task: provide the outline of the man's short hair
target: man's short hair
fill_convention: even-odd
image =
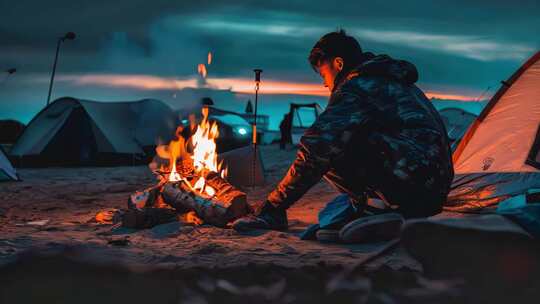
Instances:
[[[344,66],[343,71],[350,71],[362,62],[362,48],[355,38],[346,34],[345,30],[342,29],[337,31],[328,33],[321,37],[317,43],[313,46],[308,59],[313,69],[315,70],[323,63],[332,60],[337,57],[341,57],[344,62]]]

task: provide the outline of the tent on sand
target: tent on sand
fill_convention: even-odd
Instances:
[[[68,97],[64,97],[56,100],[36,115],[30,122],[13,147],[10,154],[18,166],[49,165],[86,165],[103,164],[112,165],[131,164],[146,160],[153,155],[154,149],[160,138],[163,142],[168,142],[174,134],[177,123],[175,114],[170,107],[158,100],[147,99],[131,102],[99,102],[84,100]]]
[[[528,203],[540,200],[536,189],[540,189],[540,66],[540,52],[538,52],[527,61],[507,80],[502,82],[502,86],[471,125],[456,148],[453,155],[454,167],[456,175],[448,199],[447,210],[463,211],[493,206],[512,197],[520,196]]]

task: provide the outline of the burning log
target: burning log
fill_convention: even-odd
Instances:
[[[128,199],[128,209],[141,209],[155,206],[159,205],[159,197],[161,188],[165,183],[160,183],[156,185],[142,191],[138,191],[131,195]]]
[[[237,189],[222,178],[217,174],[212,172],[206,176],[206,184],[217,191],[212,197],[205,196],[201,193],[195,193],[187,181],[183,181],[176,183],[168,183],[164,186],[161,194],[165,202],[177,210],[183,210],[194,211],[198,217],[206,223],[220,227],[224,227],[230,222],[248,213],[247,197],[245,193]]]
[[[169,211],[155,211],[159,209],[170,209],[177,213],[182,213],[186,217],[186,221],[195,223],[199,220],[220,227],[225,227],[230,222],[246,214],[248,210],[246,194],[226,181],[227,171],[218,160],[215,140],[219,134],[217,123],[208,121],[208,108],[202,108],[203,119],[196,128],[192,126],[194,131],[189,139],[185,139],[182,135],[184,130],[181,125],[177,130],[177,138],[166,145],[157,146],[156,151],[160,161],[150,165],[160,180],[158,184],[143,191],[137,192],[130,196],[128,202],[129,216],[123,222],[129,226],[141,226],[145,227],[173,218]],[[160,160],[168,160],[166,164]]]

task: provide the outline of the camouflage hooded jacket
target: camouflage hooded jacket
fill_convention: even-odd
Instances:
[[[324,176],[333,175],[345,180],[347,192],[353,195],[361,195],[368,189],[381,192],[398,191],[402,189],[413,189],[446,198],[453,175],[451,153],[445,128],[440,116],[420,89],[414,85],[418,78],[417,70],[413,64],[403,61],[395,60],[385,55],[371,57],[337,83],[331,95],[326,109],[303,135],[296,158],[286,174],[274,191],[270,193],[267,200],[275,206],[287,208],[301,197]],[[385,188],[384,183],[393,183]]]

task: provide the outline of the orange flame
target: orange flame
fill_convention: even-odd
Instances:
[[[210,123],[208,120],[208,108],[203,106],[202,112],[203,118],[191,140],[194,147],[193,152],[194,167],[197,173],[198,173],[205,169],[215,172],[218,172],[217,156],[215,139],[218,137],[219,133],[217,123]]]
[[[177,171],[176,164],[177,160],[183,158],[187,153],[185,149],[185,141],[181,134],[183,127],[179,126],[176,131],[177,139],[173,140],[167,145],[161,145],[156,147],[156,152],[160,158],[169,159],[170,169],[170,173],[168,179],[171,182],[177,182],[183,179]]]
[[[165,159],[169,159],[169,174],[167,180],[170,182],[185,182],[192,191],[196,191],[200,195],[210,197],[215,196],[216,190],[207,184],[205,177],[210,171],[219,174],[222,178],[226,178],[227,170],[221,168],[222,164],[218,162],[215,139],[219,136],[218,126],[216,122],[209,122],[208,118],[209,110],[205,106],[202,110],[203,117],[201,123],[196,126],[194,116],[190,116],[190,122],[192,123],[191,130],[195,131],[189,140],[193,148],[190,154],[186,149],[186,142],[180,133],[184,130],[182,126],[178,127],[177,132],[177,139],[173,140],[167,145],[158,146],[156,149],[158,156]],[[189,182],[186,176],[182,176],[177,167],[177,160],[187,161],[191,163],[195,173],[198,177],[193,185]]]
[[[191,142],[193,146],[193,152],[192,156],[195,173],[200,176],[193,188],[211,197],[215,195],[216,190],[206,184],[205,173],[212,172],[218,173],[224,176],[224,171],[221,170],[221,164],[217,160],[216,144],[215,140],[219,135],[218,126],[216,122],[210,123],[208,120],[209,109],[207,107],[203,107],[202,112],[203,118],[196,131],[191,138]]]

